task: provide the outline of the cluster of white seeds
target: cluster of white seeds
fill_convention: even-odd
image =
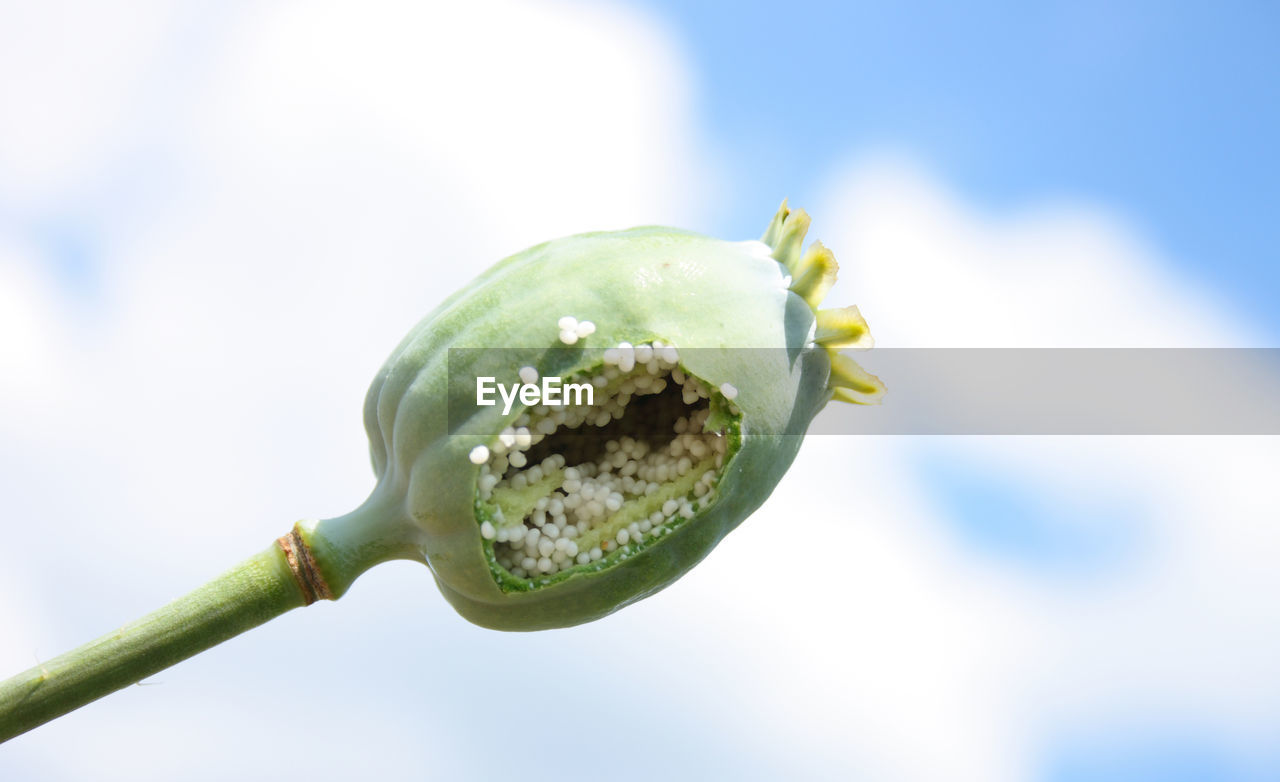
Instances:
[[[703,382],[681,370],[676,347],[657,342],[632,346],[626,342],[604,351],[604,366],[587,380],[595,387],[595,405],[536,405],[525,412],[488,447],[478,446],[470,452],[471,461],[482,466],[477,489],[490,519],[481,524],[482,537],[493,541],[497,563],[518,578],[541,577],[602,559],[612,550],[668,533],[675,522],[693,517],[698,505],[714,497],[717,476],[725,458],[726,440],[720,433],[704,431],[710,392]],[[609,435],[580,436],[624,418],[627,407],[642,398],[658,396],[671,387],[671,393],[650,401],[649,417],[671,422],[671,432],[611,430]],[[538,447],[548,436],[559,433],[565,438],[554,443],[557,452]],[[537,372],[527,366],[519,372],[526,383],[537,379]]]
[[[573,345],[580,339],[584,339],[594,333],[596,329],[595,324],[590,321],[579,321],[572,316],[565,315],[558,320],[559,340],[566,345]]]

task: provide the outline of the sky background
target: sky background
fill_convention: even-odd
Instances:
[[[498,258],[555,235],[649,223],[672,224],[738,240],[758,237],[784,195],[813,215],[813,230],[843,264],[829,302],[859,304],[882,347],[1278,347],[1278,107],[1280,14],[1266,4],[993,4],[481,3],[127,3],[0,3],[0,671],[17,672],[137,617],[263,547],[299,518],[341,515],[372,488],[360,411],[367,382],[414,321]],[[814,437],[768,503],[685,578],[658,595],[591,626],[527,635],[483,631],[456,617],[419,564],[393,563],[365,575],[342,601],[298,611],[0,747],[0,780],[436,777],[683,779],[1263,780],[1280,778],[1280,499],[1277,437]],[[282,668],[310,686],[280,691]]]

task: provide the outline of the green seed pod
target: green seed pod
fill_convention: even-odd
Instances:
[[[699,562],[722,538],[763,503],[794,459],[805,429],[830,398],[873,404],[884,391],[879,381],[835,350],[871,346],[866,324],[856,308],[816,311],[837,275],[835,257],[817,241],[801,252],[809,217],[783,204],[761,241],[729,242],[673,229],[652,227],[575,236],[539,245],[499,262],[421,321],[389,358],[368,392],[364,415],[381,496],[403,501],[399,508],[443,594],[464,617],[485,627],[531,631],[589,622],[662,589]],[[592,387],[594,404],[546,404],[528,395],[505,402],[495,386],[535,385],[549,376]],[[494,388],[492,407],[477,404],[477,383],[486,377]]]
[[[364,504],[342,517],[299,522],[274,544],[203,586],[129,625],[0,683],[0,743],[297,607],[342,596],[361,573],[386,560],[411,559],[428,563],[443,594],[465,619],[504,631],[549,629],[593,621],[665,587],[700,561],[718,542],[763,503],[789,466],[812,419],[831,398],[860,404],[877,403],[885,388],[838,349],[871,347],[867,326],[856,308],[817,310],[836,277],[836,259],[818,242],[801,252],[809,218],[783,203],[761,241],[732,243],[662,227],[580,235],[542,244],[496,264],[417,325],[388,360],[369,390],[364,413],[378,484]]]

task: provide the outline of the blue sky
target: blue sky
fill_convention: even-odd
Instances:
[[[812,212],[813,231],[843,263],[831,303],[860,305],[881,345],[927,346],[1233,345],[1280,335],[1278,245],[1277,11],[1267,6],[888,4],[418,2],[391,0],[182,5],[136,0],[129,12],[74,1],[27,5],[0,29],[0,465],[0,674],[31,665],[133,618],[265,545],[297,518],[339,515],[361,501],[372,485],[359,410],[369,378],[413,321],[500,256],[556,235],[656,221],[739,239],[758,236],[783,195]],[[509,700],[512,666],[567,684],[556,705],[585,748],[555,778],[597,778],[624,726],[648,726],[625,770],[639,779],[737,770],[744,777],[1027,780],[1268,779],[1280,768],[1280,624],[1269,596],[1280,592],[1276,438],[812,438],[769,503],[673,588],[590,626],[536,635],[493,634],[458,619],[417,564],[397,563],[365,576],[341,602],[298,612],[36,732],[0,750],[0,777],[38,780],[210,778],[299,771],[277,748],[300,714],[323,714],[331,736],[309,776],[421,779],[423,766],[452,779],[488,779],[494,768],[528,770],[528,748],[563,742],[566,721],[532,721],[496,742],[491,705]],[[306,687],[277,709],[278,666],[287,662]]]
[[[1280,44],[1280,9],[1269,3],[1016,3],[668,2],[642,2],[665,18],[696,64],[701,109],[736,183],[721,211],[725,227],[747,232],[749,216],[764,212],[778,193],[788,193],[796,203],[813,203],[832,166],[869,151],[909,149],[971,198],[991,210],[1015,210],[1029,202],[1063,199],[1099,203],[1123,215],[1191,277],[1224,291],[1246,316],[1280,332],[1280,311],[1273,305],[1280,291],[1280,221],[1274,216],[1280,199]]]

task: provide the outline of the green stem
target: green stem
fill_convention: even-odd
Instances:
[[[304,604],[302,591],[295,581],[282,549],[275,544],[200,588],[129,625],[0,683],[0,743],[105,695],[139,681],[159,671]]]
[[[317,599],[338,599],[360,573],[380,562],[397,558],[421,559],[413,527],[376,493],[364,506],[347,516],[316,522],[299,522],[291,533],[218,578],[141,619],[74,650],[28,670],[0,684],[0,743],[90,702],[136,682],[278,616]]]

